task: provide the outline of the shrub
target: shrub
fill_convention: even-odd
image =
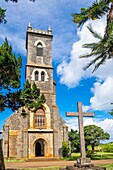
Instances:
[[[95,152],[91,150],[87,150],[86,154],[88,158],[89,157],[92,158],[92,157],[94,153]]]
[[[67,157],[69,153],[69,147],[67,143],[63,141],[62,144],[62,153],[63,157]]]
[[[109,144],[111,143],[107,144],[104,144],[102,147],[104,152],[113,152],[113,144]]]

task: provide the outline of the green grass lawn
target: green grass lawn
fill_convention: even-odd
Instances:
[[[25,162],[25,160],[23,159],[15,159],[11,158],[13,159],[5,159],[4,162]]]
[[[113,170],[113,163],[111,164],[100,165],[98,166],[105,167],[106,167],[106,170]]]
[[[95,160],[108,159],[113,159],[113,153],[107,152],[94,152],[94,153],[91,157],[91,159]],[[72,153],[72,160],[74,159],[78,159],[76,158],[80,157],[80,153]],[[71,158],[70,159],[71,161]]]
[[[113,153],[101,152],[95,152],[93,156],[92,155],[92,159],[113,159]]]

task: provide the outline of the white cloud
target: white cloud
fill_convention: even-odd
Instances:
[[[90,108],[90,106],[86,106],[82,105],[82,108],[83,112],[87,112]]]
[[[80,65],[79,65],[80,63],[78,58],[75,59],[75,60],[69,63],[68,63],[65,61],[64,61],[58,66],[57,71],[58,74],[61,75],[60,80],[61,83],[67,85],[69,87],[73,87],[78,85],[81,78],[83,74],[84,74],[82,69],[80,69]]]
[[[105,18],[101,19],[103,20],[98,20],[91,22],[93,21],[87,21],[89,22],[85,23],[81,30],[78,30],[78,33],[79,41],[75,42],[73,45],[70,57],[67,62],[65,59],[58,67],[57,70],[58,75],[60,75],[60,81],[61,83],[66,85],[70,88],[77,86],[79,84],[80,80],[86,77],[90,77],[95,76],[96,72],[95,74],[91,74],[91,68],[86,71],[83,70],[84,66],[86,66],[87,62],[88,64],[90,60],[88,59],[80,59],[79,56],[89,52],[91,50],[83,48],[82,49],[82,45],[86,43],[89,43],[97,41],[95,39],[87,28],[86,26],[90,24],[88,23],[91,23],[93,28],[98,28],[98,32],[102,34],[104,33],[105,22]],[[99,77],[100,76],[100,72],[98,72]],[[70,58],[70,62],[69,60]]]
[[[100,118],[98,122],[98,119],[97,119],[93,121],[93,117],[91,121],[91,118],[90,121],[88,117],[88,119],[85,119],[84,124],[84,126],[92,124],[91,125],[95,124],[93,125],[95,125],[102,128],[104,131],[105,132],[109,133],[110,134],[110,138],[109,141],[113,141],[113,130],[112,132],[113,126],[113,119],[109,119],[107,118],[102,121],[100,121]]]
[[[109,141],[107,139],[107,143],[108,142],[113,141],[113,129],[112,131],[113,127],[113,119],[109,119],[107,118],[103,120],[103,121],[97,118],[84,118],[84,126],[91,125],[95,125],[102,128],[104,131],[105,132],[109,133],[110,134],[110,138]],[[69,118],[71,119],[66,119],[66,122],[70,131],[70,129],[78,130],[78,122],[77,118]]]
[[[108,77],[103,83],[97,82],[95,83],[93,89],[92,87],[92,91],[94,94],[93,98],[92,96],[90,100],[91,105],[90,107],[95,109],[93,110],[108,110],[112,108],[113,106],[110,104],[113,103],[113,77]],[[99,106],[101,107],[98,107]]]

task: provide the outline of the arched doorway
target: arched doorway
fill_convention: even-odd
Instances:
[[[44,156],[44,140],[40,139],[35,143],[35,155],[36,157],[43,156]]]

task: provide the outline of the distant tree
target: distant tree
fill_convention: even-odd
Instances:
[[[80,151],[80,139],[78,131],[76,130],[70,129],[72,130],[68,133],[69,139],[69,140],[71,143],[71,152]]]
[[[112,111],[108,112],[113,116],[113,109],[110,110]]]
[[[99,145],[101,143],[99,142],[103,140],[107,140],[111,137],[110,136],[107,132],[106,134],[102,128],[95,125],[87,125],[89,126],[85,126],[84,129],[85,141],[86,147],[87,149],[87,146],[91,145],[92,149],[92,151],[94,151],[94,147]]]
[[[92,65],[94,65],[94,69],[93,72],[99,68],[100,66],[106,62],[106,60],[113,58],[113,0],[95,0],[90,7],[86,8],[81,8],[81,9],[80,13],[77,13],[73,14],[73,22],[79,25],[78,26],[78,27],[83,26],[85,22],[89,20],[89,19],[94,20],[102,18],[103,15],[107,15],[106,22],[107,20],[107,24],[105,30],[104,36],[102,36],[93,29],[91,25],[89,26],[88,27],[89,31],[91,32],[94,37],[98,39],[98,42],[94,43],[86,44],[83,45],[83,48],[87,48],[91,49],[91,52],[89,54],[85,54],[79,57],[82,58],[87,58],[91,57],[92,61],[88,63],[84,69],[86,69],[90,67]]]
[[[5,12],[6,14],[6,9],[3,9],[0,5],[0,23],[6,23],[6,21],[5,16],[6,18]],[[7,2],[11,1],[12,2],[16,3],[20,0],[4,0]],[[34,2],[36,1],[34,0],[28,0]]]

